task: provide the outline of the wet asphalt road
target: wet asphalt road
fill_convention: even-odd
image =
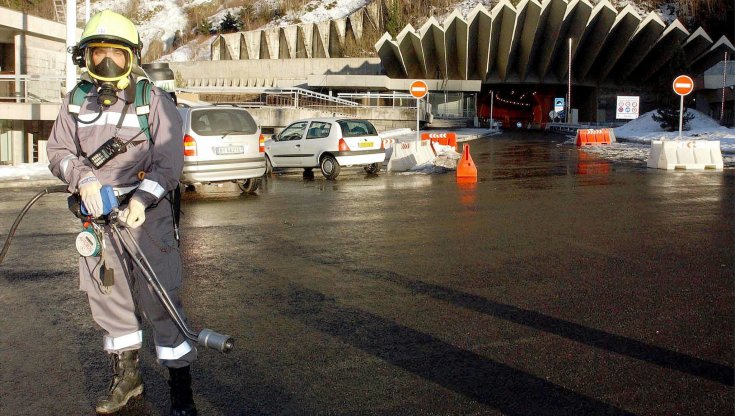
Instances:
[[[648,170],[639,163],[612,163],[580,152],[557,136],[509,134],[471,142],[471,152],[480,172],[479,183],[459,186],[453,175],[344,174],[336,182],[285,175],[270,178],[257,196],[245,196],[226,188],[186,194],[182,230],[186,279],[183,297],[193,328],[207,327],[236,337],[236,349],[230,356],[201,350],[194,372],[195,399],[202,415],[610,415],[732,415],[735,404],[733,385],[735,170],[697,173]],[[0,415],[88,415],[106,387],[108,363],[82,293],[77,290],[74,238],[79,226],[65,209],[65,197],[57,194],[43,198],[27,215],[0,270]],[[142,359],[147,394],[119,414],[167,414],[167,387],[148,337]],[[2,240],[19,211],[37,190],[1,189],[0,226]]]

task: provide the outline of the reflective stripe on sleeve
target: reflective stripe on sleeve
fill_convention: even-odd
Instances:
[[[163,360],[175,360],[181,358],[192,350],[191,346],[186,340],[176,347],[166,347],[156,346],[156,350],[158,359]]]
[[[78,158],[74,155],[68,155],[61,160],[60,165],[61,174],[62,174],[64,182],[69,183],[69,181],[67,177],[66,176],[67,169],[69,165],[69,161]]]
[[[161,185],[154,181],[146,179],[144,179],[139,186],[139,190],[142,190],[152,194],[157,198],[161,198],[166,192],[164,188]]]
[[[142,346],[142,331],[139,330],[135,332],[121,336],[117,337],[112,337],[108,335],[104,335],[104,351],[115,352],[124,349],[136,346]]]

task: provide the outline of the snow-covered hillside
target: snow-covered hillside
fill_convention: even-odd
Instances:
[[[158,61],[178,61],[207,60],[211,57],[209,46],[214,37],[195,39],[174,51],[171,49],[175,34],[179,31],[184,32],[189,25],[186,11],[190,8],[219,1],[215,0],[92,0],[92,13],[102,10],[109,9],[125,14],[129,14],[134,5],[137,9],[136,19],[144,45],[144,54],[153,40],[161,40],[164,45],[164,55]],[[271,21],[264,26],[286,26],[297,23],[312,23],[344,17],[365,6],[374,0],[313,0],[304,3],[302,9],[289,11],[285,15]],[[482,4],[487,8],[492,8],[498,0],[460,0],[454,6],[466,17],[477,4]],[[217,27],[228,11],[237,16],[241,7],[226,7],[220,6],[216,13],[206,18],[213,27]],[[612,0],[612,4],[620,10],[630,3],[642,15],[649,13],[638,4],[643,2],[639,0]],[[263,9],[274,9],[280,0],[258,0],[253,5],[253,9],[256,13]],[[666,23],[673,21],[675,8],[667,4],[656,11]],[[79,16],[84,16],[84,1],[78,1]],[[429,10],[426,15],[418,17],[420,22],[428,18]],[[439,21],[443,20],[446,15],[439,15]],[[593,4],[600,0],[592,0]],[[237,2],[231,1],[229,5]]]
[[[136,21],[144,46],[143,55],[153,40],[161,40],[164,44],[164,55],[158,61],[185,61],[210,59],[209,45],[214,38],[196,39],[174,50],[170,50],[177,31],[184,32],[189,25],[186,11],[190,8],[214,1],[212,0],[138,0],[136,3],[138,7]],[[298,11],[292,11],[281,17],[270,22],[267,26],[287,26],[297,21],[303,23],[312,23],[344,17],[367,5],[372,0],[313,0]],[[99,0],[91,2],[91,15],[106,8],[126,15],[130,14],[131,0]],[[217,27],[228,12],[238,16],[241,7],[220,8],[215,13],[207,18],[212,27]],[[256,12],[264,8],[273,9],[279,0],[259,0],[253,4]],[[78,1],[78,13],[80,20],[84,15],[84,1]]]

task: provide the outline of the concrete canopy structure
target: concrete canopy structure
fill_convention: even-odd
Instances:
[[[592,86],[636,85],[645,84],[672,58],[680,47],[684,49],[686,59],[695,71],[703,70],[720,60],[726,51],[735,52],[735,48],[724,36],[714,42],[701,28],[690,34],[677,19],[667,26],[655,12],[641,17],[630,4],[619,11],[607,0],[602,0],[594,6],[586,0],[546,0],[540,3],[536,0],[521,0],[516,7],[507,0],[501,0],[489,11],[480,4],[465,19],[456,10],[441,24],[431,17],[419,31],[409,25],[394,38],[385,33],[374,46],[389,77],[395,78],[436,78],[468,80],[475,79],[487,83],[527,83],[566,84],[569,64],[568,38],[572,39],[571,54],[572,79],[577,84]]]

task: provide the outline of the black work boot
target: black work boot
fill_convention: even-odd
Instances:
[[[193,393],[191,387],[191,381],[190,366],[178,368],[169,368],[170,379],[169,383],[170,387],[171,405],[171,416],[197,416],[197,411],[193,399]]]
[[[113,358],[113,369],[114,375],[108,392],[106,396],[98,401],[96,408],[97,413],[106,414],[114,413],[122,408],[127,404],[128,400],[143,393],[143,386],[142,379],[139,368],[138,350],[132,350],[123,352],[119,354],[112,354]]]

